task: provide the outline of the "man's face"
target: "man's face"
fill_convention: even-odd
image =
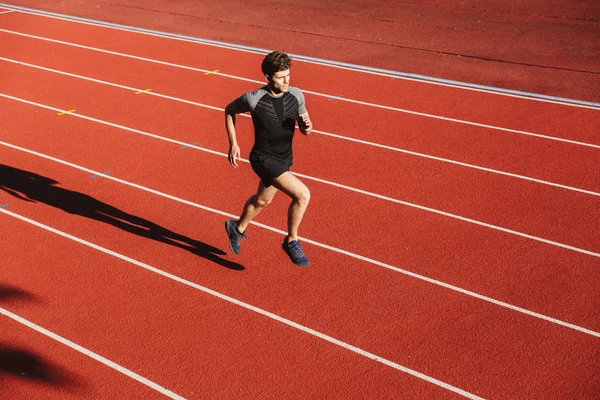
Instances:
[[[289,88],[290,75],[290,71],[288,68],[287,70],[275,72],[272,77],[268,81],[272,88],[275,93],[282,93],[287,92]]]

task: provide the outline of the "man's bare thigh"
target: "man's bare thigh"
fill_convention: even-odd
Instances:
[[[273,180],[273,186],[285,193],[292,198],[295,199],[302,197],[302,194],[308,192],[308,189],[305,184],[301,181],[290,172],[289,171],[282,174],[278,177]]]

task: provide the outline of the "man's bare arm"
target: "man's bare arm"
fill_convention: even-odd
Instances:
[[[225,123],[226,131],[228,136],[229,144],[229,148],[228,157],[229,161],[234,168],[238,168],[237,160],[241,159],[240,158],[240,149],[237,143],[235,124],[236,124],[236,117],[235,113],[230,109],[233,107],[227,106],[225,110]]]

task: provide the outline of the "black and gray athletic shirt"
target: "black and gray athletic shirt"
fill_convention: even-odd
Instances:
[[[270,94],[268,87],[264,86],[253,92],[247,92],[229,104],[226,109],[227,114],[250,112],[252,117],[255,133],[255,143],[250,153],[259,156],[270,156],[282,159],[292,159],[292,141],[295,129],[295,123],[298,115],[306,113],[304,96],[300,89],[291,87],[279,97],[275,97]]]

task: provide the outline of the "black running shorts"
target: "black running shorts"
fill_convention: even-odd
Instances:
[[[274,179],[291,169],[292,162],[291,158],[287,159],[281,159],[271,156],[266,156],[251,154],[249,158],[253,171],[258,175],[265,187],[268,187],[272,185]]]

